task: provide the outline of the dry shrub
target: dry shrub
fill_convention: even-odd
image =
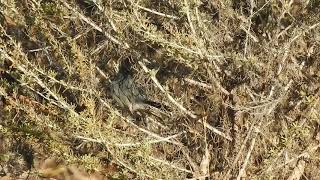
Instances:
[[[63,179],[61,174],[73,171],[84,179],[92,172],[100,172],[107,178],[138,179],[177,179],[234,178],[263,179],[267,178],[312,179],[320,178],[319,171],[319,75],[320,10],[318,1],[277,1],[273,0],[241,1],[231,0],[218,2],[205,0],[163,1],[150,0],[146,1],[123,0],[119,1],[94,0],[60,0],[56,1],[8,0],[0,2],[0,135],[7,140],[0,142],[0,159],[3,177],[24,177],[28,173],[35,177],[44,170],[35,164],[41,159],[59,158],[65,165],[56,175]],[[128,110],[119,107],[112,99],[109,82],[114,79],[121,63],[131,65],[135,80],[143,89],[149,98],[167,105],[164,111],[169,115],[161,118],[146,114],[141,117],[132,116]],[[15,170],[13,161],[21,158],[25,162]],[[72,168],[71,164],[84,167],[89,173]]]

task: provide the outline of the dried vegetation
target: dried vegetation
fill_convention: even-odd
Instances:
[[[0,0],[0,173],[7,178],[34,178],[49,177],[59,179],[103,178],[112,179],[204,179],[208,177],[212,179],[319,179],[320,157],[319,149],[320,109],[320,2],[316,0],[240,0],[213,1],[203,0],[55,0]],[[121,109],[111,98],[109,84],[114,77],[121,62],[129,60],[133,66],[134,77],[150,98],[169,106],[165,113],[169,115],[161,118],[146,114],[146,123],[141,123],[125,109]],[[76,168],[86,170],[86,174]]]

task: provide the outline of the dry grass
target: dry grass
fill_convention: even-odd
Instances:
[[[320,106],[319,102],[320,88],[320,2],[316,0],[305,1],[293,0],[278,1],[274,0],[221,1],[191,0],[178,1],[166,0],[145,0],[141,1],[127,0],[42,0],[0,0],[0,176],[15,178],[33,178],[50,177],[60,179],[72,179],[69,174],[78,174],[76,179],[85,178],[76,167],[86,170],[89,174],[100,173],[99,178],[116,179],[209,179],[319,179],[320,157],[319,149],[320,137]],[[135,78],[145,89],[150,98],[166,104],[168,116],[161,118],[147,115],[147,123],[140,123],[125,109],[120,109],[110,96],[109,82],[114,78],[120,63],[128,59],[133,63]],[[58,163],[51,163],[53,158]]]

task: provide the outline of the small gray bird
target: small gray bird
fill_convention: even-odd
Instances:
[[[138,87],[132,76],[130,64],[125,64],[123,63],[120,67],[116,77],[114,81],[111,82],[112,97],[114,98],[119,105],[123,108],[128,108],[129,111],[134,115],[141,115],[142,112],[149,112],[158,117],[162,117],[162,114],[165,114],[159,109],[164,106],[161,105],[163,104],[153,101],[149,100],[146,96],[141,87]]]

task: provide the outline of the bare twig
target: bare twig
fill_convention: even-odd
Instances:
[[[266,3],[257,10],[249,16],[250,20],[252,18],[263,9],[263,8],[267,6],[271,0],[266,1],[268,2],[264,2]]]
[[[180,110],[188,115],[193,118],[197,118],[197,116],[191,112],[189,111],[185,108],[172,97],[162,86],[157,79],[155,75],[156,75],[156,72],[153,70],[149,70],[142,61],[139,61],[140,66],[142,67],[145,72],[150,74],[152,80],[155,84],[167,97],[173,104],[177,106]]]
[[[95,28],[91,27],[89,29],[88,27],[85,31],[78,34],[72,39],[75,40],[76,40],[90,32],[90,31]]]
[[[186,0],[184,0],[184,2],[186,9],[186,13],[190,28],[193,34],[196,35],[196,32],[194,27],[192,21],[190,13],[190,9],[188,3],[188,1]]]
[[[246,28],[241,28],[245,30],[246,34],[245,42],[244,53],[244,57],[246,57],[248,49],[249,39],[249,37],[253,38],[253,40],[257,40],[256,39],[250,32],[251,30],[252,21],[250,17],[248,20],[248,27]],[[255,2],[252,0],[250,0],[250,12],[251,16],[253,14],[253,10],[255,5]]]
[[[247,35],[249,35],[250,38],[255,42],[259,42],[259,39],[254,35],[250,32],[250,28],[246,29],[245,27],[241,25],[240,28],[244,31],[245,31]]]
[[[287,165],[288,164],[297,160],[300,158],[305,157],[307,157],[314,152],[319,148],[320,148],[320,145],[317,145],[313,147],[309,147],[306,151],[295,157],[289,160],[282,164],[270,169],[269,172],[275,169],[279,169]]]
[[[92,55],[96,54],[96,53],[101,51],[102,49],[108,45],[108,41],[103,41],[103,42],[98,44],[98,47],[91,51],[90,54]]]
[[[47,49],[51,48],[51,46],[46,46],[46,47],[34,49],[28,50],[30,52],[34,52],[43,51]]]
[[[115,32],[119,31],[118,30],[118,29],[115,25],[113,21],[105,12],[106,12],[105,8],[101,8],[103,7],[95,1],[93,1],[93,2],[97,8],[98,8],[100,12],[104,13],[104,15],[107,19],[108,20],[110,25]]]
[[[74,12],[74,13],[78,15],[77,16],[91,26],[98,31],[102,33],[104,33],[105,36],[109,39],[116,44],[123,46],[126,50],[127,49],[130,47],[127,43],[121,42],[117,39],[108,33],[102,30],[103,29],[99,27],[99,26],[83,15],[74,8],[69,5],[65,0],[58,0],[62,3],[70,10]]]
[[[281,63],[280,62],[278,69],[277,74],[278,76],[281,72],[283,68],[282,67],[288,56],[289,52],[290,52],[292,43],[294,42],[300,37],[307,32],[309,32],[309,31],[314,29],[320,25],[319,21],[318,23],[316,23],[310,26],[306,29],[305,29],[292,38],[290,40],[285,46],[285,51],[284,51]],[[300,68],[302,68],[301,66]]]
[[[213,86],[209,85],[208,84],[193,80],[188,78],[184,78],[184,79],[187,83],[201,87],[206,89],[213,90]],[[217,87],[218,88],[222,91],[221,92],[227,95],[231,94],[223,87],[221,85],[216,79],[212,77]]]
[[[166,137],[155,140],[146,141],[146,142],[128,143],[115,143],[109,142],[105,140],[94,139],[92,138],[81,136],[75,136],[76,138],[91,142],[93,142],[107,145],[111,146],[122,147],[130,147],[139,146],[147,144],[153,144],[157,143],[166,142],[171,139],[173,139],[183,134],[184,134],[184,132],[180,132],[180,133]]]
[[[217,76],[215,72],[211,72],[211,70],[209,69],[207,69],[207,72],[210,78],[210,80],[211,78],[217,88],[223,93],[227,95],[230,95],[230,93],[224,88],[216,77]],[[213,60],[211,65],[211,63],[208,64],[209,67],[214,67],[212,68],[216,69],[216,71],[221,72],[221,70],[216,64]]]
[[[140,176],[144,176],[152,179],[159,179],[157,178],[156,178],[147,174],[140,172],[139,170],[132,167],[118,158],[117,157],[110,149],[107,145],[106,147],[107,151],[111,154],[117,164],[122,166],[132,172]]]
[[[56,105],[60,107],[61,108],[65,109],[72,113],[74,115],[79,116],[79,114],[73,110],[74,109],[70,107],[69,104],[59,97],[47,87],[47,85],[37,76],[32,72],[28,71],[24,66],[18,65],[18,63],[10,56],[4,51],[1,48],[0,51],[4,56],[5,57],[9,60],[15,64],[16,64],[17,69],[22,72],[33,78],[37,84],[47,91],[53,98],[57,103]]]
[[[211,126],[211,125],[204,121],[198,120],[199,123],[201,123],[207,128],[213,132],[226,139],[230,141],[232,141],[232,138],[228,135]],[[204,118],[206,118],[205,116]]]
[[[292,173],[288,179],[289,180],[299,180],[303,174],[304,172],[306,162],[302,159],[299,161],[298,162]]]
[[[171,15],[163,14],[165,13],[158,12],[154,10],[141,6],[137,4],[134,4],[134,6],[138,7],[138,8],[151,13],[161,16],[168,18],[175,19],[179,19],[179,17]]]
[[[243,164],[240,170],[236,179],[239,180],[242,178],[245,172],[245,170],[249,162],[253,148],[254,148],[255,144],[259,129],[261,127],[262,121],[261,119],[258,125],[257,124],[257,129],[254,136],[251,141],[249,149]]]
[[[120,112],[116,110],[115,110],[107,103],[103,100],[104,99],[99,98],[100,102],[109,109],[113,109],[114,113],[123,120],[140,131],[148,135],[157,139],[162,140],[165,142],[166,142],[180,146],[184,146],[181,143],[173,140],[168,139],[152,132],[143,128],[142,128],[137,125],[133,123],[134,120],[128,117],[126,117],[122,116]]]
[[[156,157],[149,156],[150,159],[158,162],[169,166],[180,171],[187,172],[187,173],[191,173],[193,172],[184,168],[179,167],[167,161],[155,158]]]
[[[211,156],[209,148],[211,148],[209,144],[208,146],[207,137],[206,128],[204,125],[205,143],[205,152],[203,156],[202,160],[200,164],[200,173],[198,173],[202,176],[200,177],[205,176],[209,176],[210,174],[210,164]],[[200,180],[205,180],[205,178],[197,178]]]
[[[197,81],[187,78],[184,78],[184,79],[187,83],[201,87],[206,89],[210,89],[210,90],[214,88],[212,86],[205,83],[204,83]]]
[[[96,67],[96,69],[100,74],[101,75],[107,80],[110,82],[112,82],[110,80],[104,72],[98,67]]]
[[[242,154],[242,152],[244,149],[248,141],[251,136],[251,134],[253,131],[254,127],[254,123],[253,123],[248,131],[248,132],[244,140],[241,145],[240,149],[239,149],[235,158],[233,161],[233,163],[232,163],[230,168],[227,172],[225,176],[225,180],[230,178],[229,176],[231,172],[234,168],[235,166]]]

